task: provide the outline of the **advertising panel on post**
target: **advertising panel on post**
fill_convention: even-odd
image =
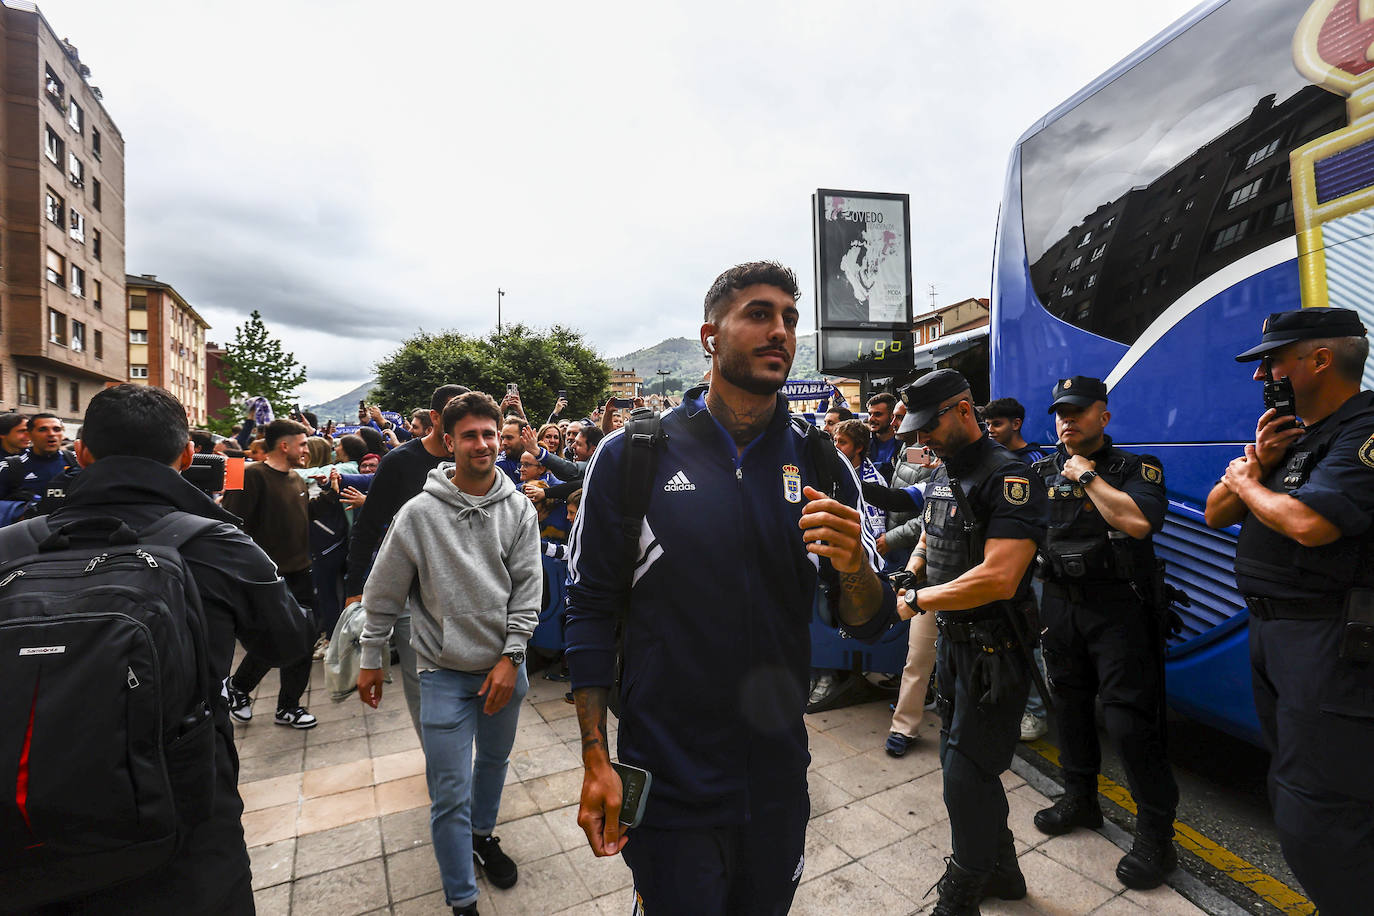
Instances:
[[[909,194],[900,194],[819,189],[813,197],[815,273],[816,277],[817,327],[824,330],[832,328],[909,331],[912,325],[912,268],[910,248]]]

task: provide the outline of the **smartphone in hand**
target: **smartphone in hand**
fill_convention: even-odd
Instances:
[[[652,781],[651,775],[647,770],[618,762],[612,762],[612,767],[619,776],[622,784],[622,800],[619,818],[620,823],[629,829],[638,826],[642,820]]]

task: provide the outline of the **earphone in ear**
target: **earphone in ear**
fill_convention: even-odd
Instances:
[[[715,337],[711,335],[706,337],[706,348],[708,353],[715,354]]]

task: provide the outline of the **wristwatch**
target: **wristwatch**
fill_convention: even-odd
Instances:
[[[513,665],[518,668],[525,663],[525,651],[516,649],[504,652],[503,656],[511,661]]]
[[[1090,469],[1079,476],[1078,483],[1086,488],[1091,482],[1099,477],[1099,474],[1094,470]]]

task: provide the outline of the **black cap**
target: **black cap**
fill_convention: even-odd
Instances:
[[[1263,325],[1261,343],[1236,356],[1236,362],[1246,362],[1259,360],[1275,350],[1300,340],[1352,337],[1365,337],[1367,331],[1356,312],[1349,309],[1325,307],[1312,307],[1283,312],[1271,313]]]
[[[1048,410],[1050,414],[1054,414],[1059,404],[1070,404],[1082,407],[1087,407],[1098,401],[1106,402],[1108,398],[1107,388],[1102,380],[1093,377],[1076,376],[1060,380],[1053,389],[1053,400]]]
[[[931,423],[943,402],[970,389],[969,383],[958,371],[950,369],[940,369],[926,375],[899,391],[899,397],[908,410],[898,430],[899,435],[914,432]]]

